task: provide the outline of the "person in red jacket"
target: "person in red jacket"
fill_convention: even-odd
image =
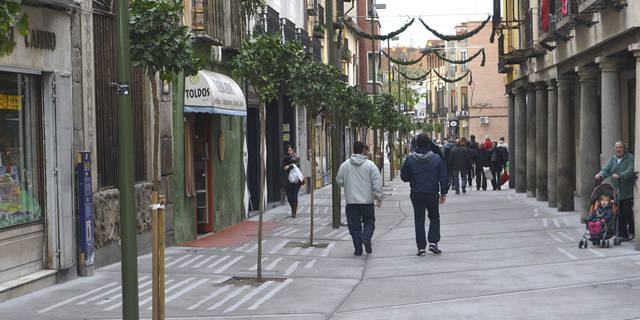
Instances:
[[[491,141],[489,137],[490,136],[485,136],[485,140],[483,144],[484,149],[486,150],[490,150],[491,148]]]

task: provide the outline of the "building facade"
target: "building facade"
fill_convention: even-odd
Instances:
[[[613,154],[615,141],[621,140],[627,143],[630,153],[638,149],[638,133],[636,103],[639,93],[637,81],[640,41],[638,30],[640,26],[640,1],[569,0],[565,1],[532,0],[528,1],[502,1],[502,8],[496,8],[496,13],[502,13],[502,21],[498,27],[500,34],[499,70],[505,74],[505,89],[509,96],[509,130],[511,138],[511,151],[515,148],[512,171],[516,183],[509,185],[554,207],[561,211],[577,209],[586,217],[590,192],[595,185],[594,177],[605,160]],[[574,190],[580,198],[580,203],[574,207]],[[640,209],[636,200],[635,212]],[[640,248],[640,241],[635,247]]]

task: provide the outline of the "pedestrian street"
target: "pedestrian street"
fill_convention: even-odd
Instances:
[[[579,250],[578,241],[584,229],[577,212],[560,212],[512,190],[492,191],[476,191],[475,186],[465,194],[448,196],[446,204],[440,206],[442,239],[440,243],[441,255],[416,256],[412,209],[408,184],[386,180],[384,205],[376,210],[376,227],[373,240],[373,253],[359,257],[353,256],[353,246],[346,227],[331,228],[331,186],[316,191],[314,243],[327,245],[322,248],[303,248],[289,243],[309,241],[310,195],[301,196],[297,219],[289,218],[289,207],[279,206],[266,212],[262,264],[266,281],[260,284],[231,280],[236,275],[256,272],[257,243],[251,231],[246,240],[230,246],[218,246],[211,241],[202,247],[173,246],[166,249],[166,319],[496,319],[582,319],[592,316],[608,319],[632,319],[640,315],[640,255],[629,242],[607,248],[591,247]],[[1,318],[9,320],[48,319],[120,319],[122,314],[120,263],[98,269],[94,276],[64,282],[0,304]],[[138,271],[140,318],[151,318],[151,270],[150,255],[139,256]],[[256,218],[244,223],[255,224]]]

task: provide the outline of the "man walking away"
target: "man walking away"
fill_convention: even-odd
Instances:
[[[346,214],[349,231],[352,237],[355,250],[353,255],[361,256],[363,251],[362,247],[364,244],[365,250],[368,254],[372,253],[372,243],[371,241],[375,227],[374,202],[374,197],[378,208],[382,206],[383,193],[382,188],[382,178],[375,164],[366,157],[367,148],[361,141],[356,141],[353,146],[354,153],[349,160],[345,161],[339,168],[336,178],[336,182],[340,187],[344,187],[344,192],[346,203]]]
[[[462,192],[466,194],[467,179],[467,175],[466,171],[470,161],[470,158],[465,147],[466,143],[466,138],[460,138],[460,143],[458,144],[451,150],[447,165],[450,169],[449,171],[453,173],[453,182],[456,194],[460,194],[460,187],[462,187]],[[460,185],[460,180],[463,182]]]
[[[476,151],[472,146],[471,142],[467,142],[465,148],[467,152],[468,157],[469,161],[467,165],[467,175],[468,187],[470,187],[471,188],[475,170],[474,171],[475,155]]]
[[[446,202],[446,195],[450,186],[445,163],[438,155],[430,151],[430,138],[424,133],[417,136],[417,147],[415,152],[407,156],[404,164],[401,170],[401,179],[405,182],[410,182],[411,191],[410,196],[414,210],[414,218],[416,241],[418,251],[417,256],[424,256],[427,242],[425,238],[425,209],[428,213],[429,223],[428,239],[429,245],[429,251],[435,254],[440,254],[441,250],[437,247],[440,240],[440,231],[439,204]]]
[[[483,144],[478,144],[477,151],[475,155],[475,164],[476,186],[477,190],[481,189],[486,190],[487,186],[486,175],[483,169],[485,167],[489,167],[490,157],[488,150],[485,150]]]
[[[618,230],[620,238],[624,240],[631,240],[634,238],[633,197],[635,177],[634,168],[634,159],[633,155],[627,152],[627,147],[622,141],[618,141],[615,145],[615,154],[607,162],[605,166],[595,177],[596,180],[601,180],[611,176],[611,183],[616,188],[620,211],[620,215],[618,219]]]

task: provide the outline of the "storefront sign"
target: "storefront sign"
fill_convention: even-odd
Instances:
[[[56,47],[56,38],[55,33],[46,31],[38,30],[34,30],[32,29],[27,36],[25,36],[25,48],[40,49],[54,51]]]
[[[22,97],[20,96],[10,95],[4,94],[0,94],[0,109],[3,110],[15,110],[19,111],[22,110]]]
[[[184,96],[185,94],[185,112],[207,113],[211,113],[246,116],[246,104],[244,94],[238,85],[234,80],[227,76],[219,73],[205,70],[200,70],[198,74],[186,78]]]

